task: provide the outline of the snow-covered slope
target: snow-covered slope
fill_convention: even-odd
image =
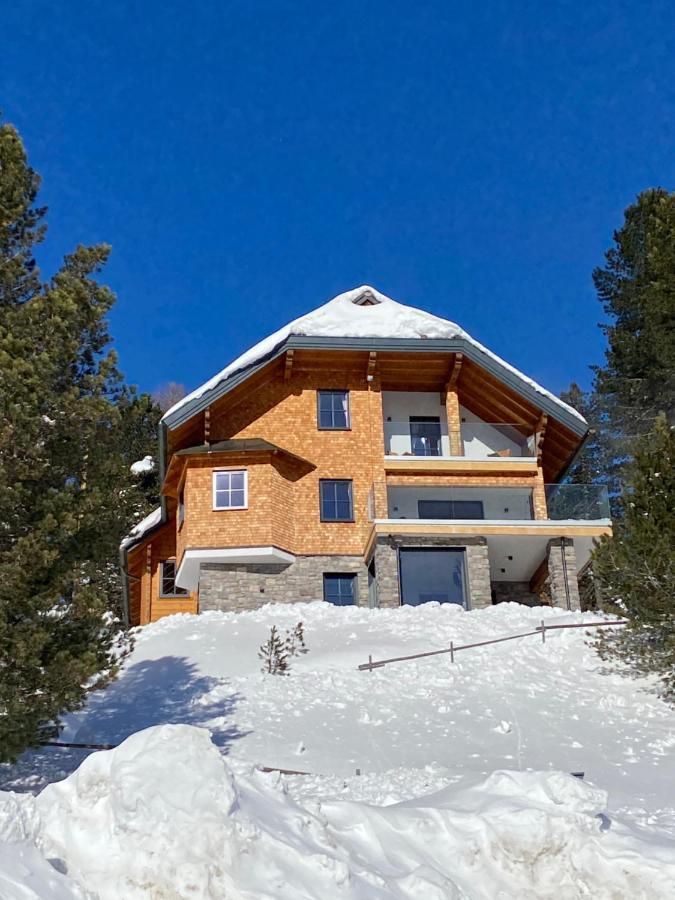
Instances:
[[[575,410],[474,339],[457,324],[419,309],[402,304],[365,285],[339,295],[316,309],[296,319],[259,342],[194,391],[179,401],[164,414],[163,420],[170,420],[174,413],[242,370],[266,358],[291,335],[336,338],[365,338],[369,337],[411,339],[445,339],[462,338],[490,357],[538,392],[585,423],[585,419]],[[367,292],[375,301],[373,305],[362,305],[357,302]]]
[[[69,718],[63,740],[116,743],[133,736],[115,752],[95,754],[49,749],[26,754],[16,767],[0,767],[0,785],[20,791],[36,790],[74,772],[65,783],[46,787],[39,796],[0,794],[0,866],[8,885],[21,864],[39,885],[44,858],[60,860],[75,893],[82,884],[97,897],[321,898],[487,898],[666,897],[675,877],[675,798],[673,794],[675,713],[649,691],[651,684],[604,673],[583,629],[548,633],[545,645],[536,636],[459,653],[454,664],[445,656],[362,673],[355,667],[369,657],[388,657],[529,630],[540,622],[589,621],[597,617],[508,604],[469,613],[449,604],[381,611],[316,604],[268,606],[248,613],[171,617],[138,631],[136,646],[118,681],[91,697],[85,710]],[[289,677],[260,674],[257,650],[274,623],[283,631],[303,620],[309,652],[293,660]],[[0,875],[0,898],[82,897],[62,892],[67,879],[56,872],[52,892],[7,893]],[[301,770],[310,776],[282,776],[256,771],[259,765]],[[166,722],[190,726],[166,731]],[[583,783],[568,774],[585,771]]]
[[[129,738],[117,750],[92,754],[69,779],[46,788],[37,798],[22,798],[22,838],[69,872],[73,893],[55,872],[50,892],[39,889],[47,866],[42,858],[26,859],[26,846],[16,853],[33,883],[32,891],[4,895],[16,898],[78,898],[77,885],[83,885],[101,900],[146,900],[150,898],[275,898],[281,900],[348,898],[355,900],[450,900],[454,898],[627,898],[666,898],[675,880],[675,853],[671,844],[638,833],[605,816],[606,794],[568,775],[556,772],[495,772],[487,779],[470,775],[436,793],[400,804],[380,807],[340,800],[301,804],[291,799],[277,777],[254,772],[235,777],[205,731],[185,725],[152,727]],[[5,884],[17,887],[14,859]],[[8,819],[0,794],[0,834]]]

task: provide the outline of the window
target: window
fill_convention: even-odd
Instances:
[[[441,426],[439,417],[410,416],[411,447],[413,455],[426,456],[441,456]]]
[[[399,572],[402,603],[408,605],[418,605],[429,602],[467,604],[464,573],[464,551],[452,548],[401,548],[399,552]]]
[[[160,563],[160,576],[161,580],[160,593],[160,597],[174,597],[185,596],[189,594],[187,590],[177,587],[175,583],[176,571],[176,564],[175,560],[168,560]]]
[[[318,391],[318,428],[328,430],[345,430],[350,429],[349,391]]]
[[[219,470],[213,472],[213,506],[214,510],[231,509],[245,509],[247,505],[247,470]]]
[[[356,601],[356,575],[350,574],[324,574],[323,578],[324,598],[325,601],[339,606],[354,605]]]
[[[320,480],[320,516],[322,522],[346,522],[353,521],[352,480]]]
[[[418,500],[418,516],[422,519],[484,519],[483,501],[467,500]]]

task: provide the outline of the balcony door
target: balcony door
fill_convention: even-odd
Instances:
[[[454,603],[467,606],[464,567],[464,551],[459,549],[445,548],[401,548],[399,552],[399,572],[402,604],[419,605],[427,602]]]
[[[426,416],[411,416],[409,421],[412,454],[418,456],[441,456],[441,430],[440,417]]]

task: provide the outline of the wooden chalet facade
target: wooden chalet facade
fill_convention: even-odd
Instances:
[[[545,602],[572,609],[579,607],[577,576],[587,562],[594,539],[611,531],[606,498],[599,487],[559,484],[585,440],[589,428],[581,416],[482,347],[454,324],[397,303],[366,286],[340,296],[267,339],[164,415],[160,431],[161,508],[135,529],[122,545],[123,584],[130,623],[144,624],[175,612],[249,609],[268,602],[320,601],[388,607],[432,601],[460,603],[470,609],[505,600]]]

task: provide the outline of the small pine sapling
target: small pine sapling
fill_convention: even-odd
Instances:
[[[292,656],[297,656],[308,652],[305,641],[303,624],[300,620],[291,632],[287,631],[286,644],[288,651]]]
[[[261,670],[264,673],[285,675],[289,674],[288,647],[287,641],[282,641],[277,631],[276,626],[272,626],[270,637],[267,642],[261,645],[258,654],[263,663]]]

